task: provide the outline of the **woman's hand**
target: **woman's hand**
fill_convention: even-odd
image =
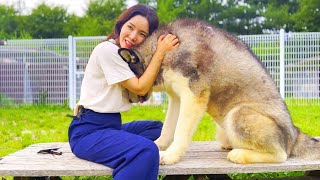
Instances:
[[[171,34],[166,34],[168,35],[161,35],[158,39],[158,43],[156,52],[157,54],[162,56],[162,57],[168,52],[172,50],[177,47],[178,47],[179,43],[179,39],[175,35]]]
[[[169,34],[166,35],[162,35],[158,38],[158,42],[157,49],[155,53],[152,58],[151,62],[143,74],[140,78],[134,77],[122,82],[120,82],[121,85],[130,91],[138,95],[142,96],[146,94],[151,88],[160,70],[161,65],[164,57],[166,53],[172,50],[177,47],[178,47],[179,43],[178,39],[175,35]]]

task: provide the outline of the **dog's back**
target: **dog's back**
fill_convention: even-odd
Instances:
[[[189,84],[191,89],[195,94],[199,94],[204,89],[210,88],[212,96],[212,101],[216,102],[219,106],[224,105],[229,112],[228,105],[233,106],[238,103],[247,102],[257,102],[268,99],[276,99],[283,102],[275,84],[271,77],[261,63],[251,51],[241,40],[222,30],[211,26],[201,21],[186,19],[175,21],[167,26],[165,30],[178,35],[180,42],[179,48],[168,54],[164,61],[163,69],[173,69],[189,79]],[[164,31],[160,29],[160,34]]]

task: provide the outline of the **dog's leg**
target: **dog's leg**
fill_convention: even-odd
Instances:
[[[275,120],[270,117],[260,113],[252,106],[240,106],[242,107],[237,107],[231,110],[226,117],[222,125],[234,149],[229,152],[227,158],[231,161],[236,163],[247,164],[252,163],[275,162],[283,162],[287,159],[286,146],[286,138],[283,131],[278,126],[275,122]]]
[[[235,163],[243,164],[260,163],[278,163],[286,161],[287,157],[287,153],[286,155],[285,151],[269,152],[259,152],[255,150],[245,149],[234,149],[229,152],[227,157],[228,159],[229,160]]]
[[[197,126],[201,118],[206,111],[209,96],[209,92],[203,91],[199,96],[195,96],[190,90],[189,88],[182,87],[177,87],[175,90],[179,92],[180,96],[180,109],[179,116],[173,142],[166,151],[160,151],[160,164],[173,164],[179,161],[180,158],[185,152],[192,140],[192,137]]]
[[[219,124],[216,123],[216,140],[221,144],[219,145],[223,148],[221,149],[231,150],[232,148],[232,146],[223,128],[221,128]]]
[[[171,93],[169,94],[168,92],[168,108],[166,116],[163,127],[161,133],[161,135],[155,142],[161,151],[162,150],[166,150],[168,146],[169,146],[173,139],[174,133],[176,126],[178,118],[180,106],[180,99],[175,94]]]

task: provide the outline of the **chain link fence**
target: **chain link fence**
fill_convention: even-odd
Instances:
[[[86,65],[92,50],[104,37],[75,37],[69,36],[69,38],[63,39],[44,39],[22,40],[9,40],[0,46],[0,107],[2,102],[25,103],[48,104],[68,104],[71,109],[75,104],[80,95],[80,91],[81,83]],[[279,34],[257,35],[243,35],[238,37],[249,45],[252,50],[265,66],[275,81],[281,94],[289,105],[320,105],[320,32],[310,33],[286,33],[282,30]],[[154,93],[150,101],[145,103],[147,105],[159,105],[167,103],[165,93],[159,93]]]

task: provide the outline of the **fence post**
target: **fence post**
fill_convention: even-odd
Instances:
[[[76,52],[77,54],[76,47],[76,40],[74,37],[72,40],[72,53],[73,59],[72,57],[73,62],[72,60],[73,70],[73,90],[72,88],[73,92],[72,94],[73,98],[73,103],[71,109],[73,109],[75,107],[77,99],[75,98],[77,98],[76,89],[77,89],[76,82],[77,82],[76,79],[76,73],[77,69],[76,68],[77,64],[76,59],[77,61]]]
[[[281,29],[280,32],[280,93],[282,98],[285,98],[285,33],[284,29]]]
[[[26,56],[24,52],[23,57],[23,68],[24,66],[23,73],[23,103],[26,103],[27,101],[27,65]]]
[[[72,109],[73,109],[75,105],[75,101],[76,101],[74,97],[75,97],[74,90],[75,89],[74,84],[75,74],[73,54],[74,54],[73,47],[73,38],[70,34],[68,37],[68,47],[69,65],[69,98],[69,108]]]

